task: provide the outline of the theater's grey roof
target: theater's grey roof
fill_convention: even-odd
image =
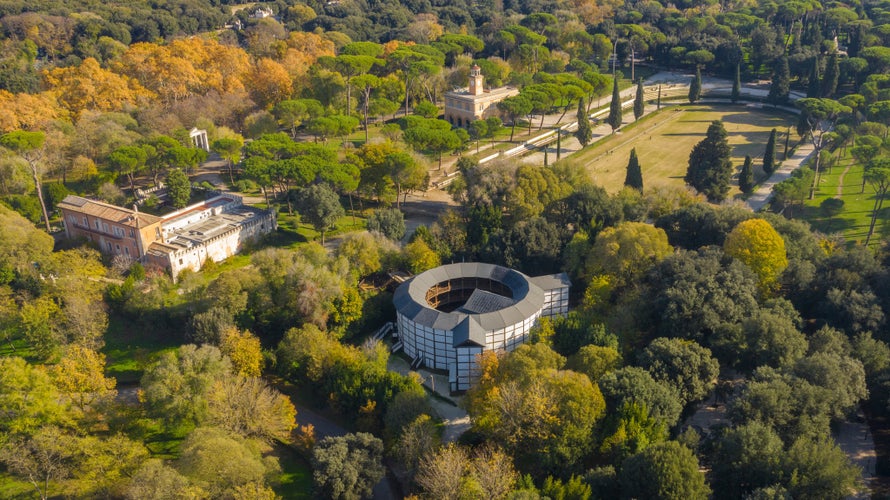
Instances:
[[[393,300],[398,313],[415,322],[436,329],[454,331],[454,346],[468,343],[485,344],[484,332],[497,330],[523,321],[542,310],[544,302],[544,290],[521,272],[492,264],[480,263],[458,263],[441,266],[422,273],[401,284],[395,292]],[[469,313],[465,311],[442,312],[433,308],[427,303],[426,294],[429,289],[442,282],[465,277],[485,278],[497,281],[511,289],[512,298],[501,302],[502,307],[477,313]]]

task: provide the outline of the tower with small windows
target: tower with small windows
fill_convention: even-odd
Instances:
[[[482,74],[481,69],[478,65],[474,65],[470,70],[469,83],[469,94],[474,96],[478,96],[483,94],[484,90],[484,78]]]

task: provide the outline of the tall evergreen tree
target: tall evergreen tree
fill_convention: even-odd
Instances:
[[[790,72],[787,57],[783,56],[777,60],[773,71],[771,84],[767,100],[773,104],[783,104],[787,102],[790,89]]]
[[[584,148],[589,144],[592,137],[592,130],[583,97],[581,98],[578,103],[577,119],[578,125],[575,136]]]
[[[836,51],[832,51],[827,62],[824,75],[821,82],[822,86],[821,93],[821,97],[831,97],[836,92],[839,78],[839,66],[838,55]]]
[[[752,161],[751,156],[746,155],[739,177],[739,187],[742,192],[749,195],[753,190],[754,186],[754,179]]]
[[[657,105],[657,110],[660,110],[661,108],[661,85],[658,86]]]
[[[771,175],[775,169],[775,158],[776,136],[777,132],[775,128],[773,128],[770,134],[763,157],[763,170],[767,175]]]
[[[698,101],[701,97],[701,90],[702,86],[700,68],[696,64],[696,72],[690,84],[689,92],[688,97],[689,102],[693,104]]]
[[[818,56],[815,56],[812,61],[808,81],[807,98],[816,98],[820,97],[821,91],[821,86],[819,70],[819,60]]]
[[[733,103],[737,102],[740,97],[740,85],[741,87],[740,78],[740,64],[737,64],[736,68],[735,77],[733,84],[731,95],[731,99]]]
[[[610,111],[606,121],[611,127],[613,132],[622,125],[622,121],[621,100],[619,91],[617,74],[614,79],[612,97],[610,105]]]
[[[723,201],[729,190],[733,169],[730,157],[731,149],[728,143],[727,133],[721,121],[717,120],[712,122],[707,131],[706,138],[697,144],[690,153],[688,169],[685,178],[686,183],[707,196],[710,201],[715,202]]]
[[[629,161],[627,167],[626,178],[623,185],[634,188],[642,192],[643,190],[643,181],[641,169],[635,148],[631,148]]]
[[[644,90],[642,81],[642,77],[638,81],[634,103],[634,108],[633,108],[635,120],[638,120],[644,113],[644,108],[645,104],[644,99]]]

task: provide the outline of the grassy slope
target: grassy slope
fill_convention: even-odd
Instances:
[[[605,138],[563,161],[575,166],[587,168],[595,182],[611,192],[617,192],[623,186],[630,149],[636,147],[643,171],[644,186],[648,188],[658,186],[682,186],[688,163],[689,154],[696,143],[702,140],[711,121],[722,119],[729,135],[729,141],[733,148],[732,156],[733,164],[740,168],[746,154],[756,158],[762,156],[771,128],[777,128],[781,133],[794,123],[789,115],[767,112],[743,106],[717,105],[697,105],[668,108],[647,117],[632,125],[625,125],[621,132]],[[729,196],[740,195],[737,187],[733,186]],[[779,139],[776,151],[781,154],[783,142]],[[792,129],[792,144],[796,139],[796,135]],[[632,115],[625,115],[625,121],[632,119]],[[754,160],[759,175],[759,162]]]
[[[807,220],[815,230],[828,234],[840,234],[849,242],[864,242],[866,237],[875,199],[873,190],[867,183],[863,193],[862,184],[863,167],[855,162],[848,151],[830,171],[824,171],[820,178],[817,192],[813,200],[808,200],[802,210],[795,210],[794,217]],[[890,225],[887,220],[890,215],[890,205],[885,200],[885,206],[879,215],[871,243],[876,244],[890,235]],[[837,196],[839,192],[845,204],[842,212],[833,218],[826,217],[818,207],[826,199]]]

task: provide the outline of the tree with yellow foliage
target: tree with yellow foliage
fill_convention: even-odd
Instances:
[[[49,370],[55,386],[63,393],[80,412],[93,414],[97,409],[97,405],[111,401],[116,395],[115,387],[116,379],[104,376],[105,366],[105,355],[78,345],[70,345],[59,362]]]
[[[106,111],[119,111],[126,105],[135,105],[140,98],[153,96],[136,81],[102,68],[94,58],[87,58],[80,65],[57,68],[44,72],[44,80],[55,95],[62,106],[75,116],[85,110]]]
[[[515,458],[520,470],[556,471],[571,467],[584,453],[592,441],[594,427],[605,411],[605,401],[598,387],[585,374],[561,369],[566,360],[543,343],[522,345],[507,355],[482,353],[479,362],[481,372],[480,381],[467,393],[467,405],[475,430],[501,445]]]
[[[256,62],[248,77],[247,85],[250,96],[257,104],[264,108],[270,108],[277,103],[290,97],[293,92],[293,83],[287,71],[280,63],[268,58],[262,58]]]
[[[781,235],[764,219],[755,218],[741,222],[728,234],[724,244],[725,253],[739,260],[751,268],[759,278],[760,285],[763,290],[769,290],[788,264],[785,243]]]
[[[235,372],[241,375],[257,377],[261,374],[263,361],[260,342],[258,338],[248,331],[241,331],[236,328],[232,327],[224,333],[221,343],[221,351],[230,358]]]

